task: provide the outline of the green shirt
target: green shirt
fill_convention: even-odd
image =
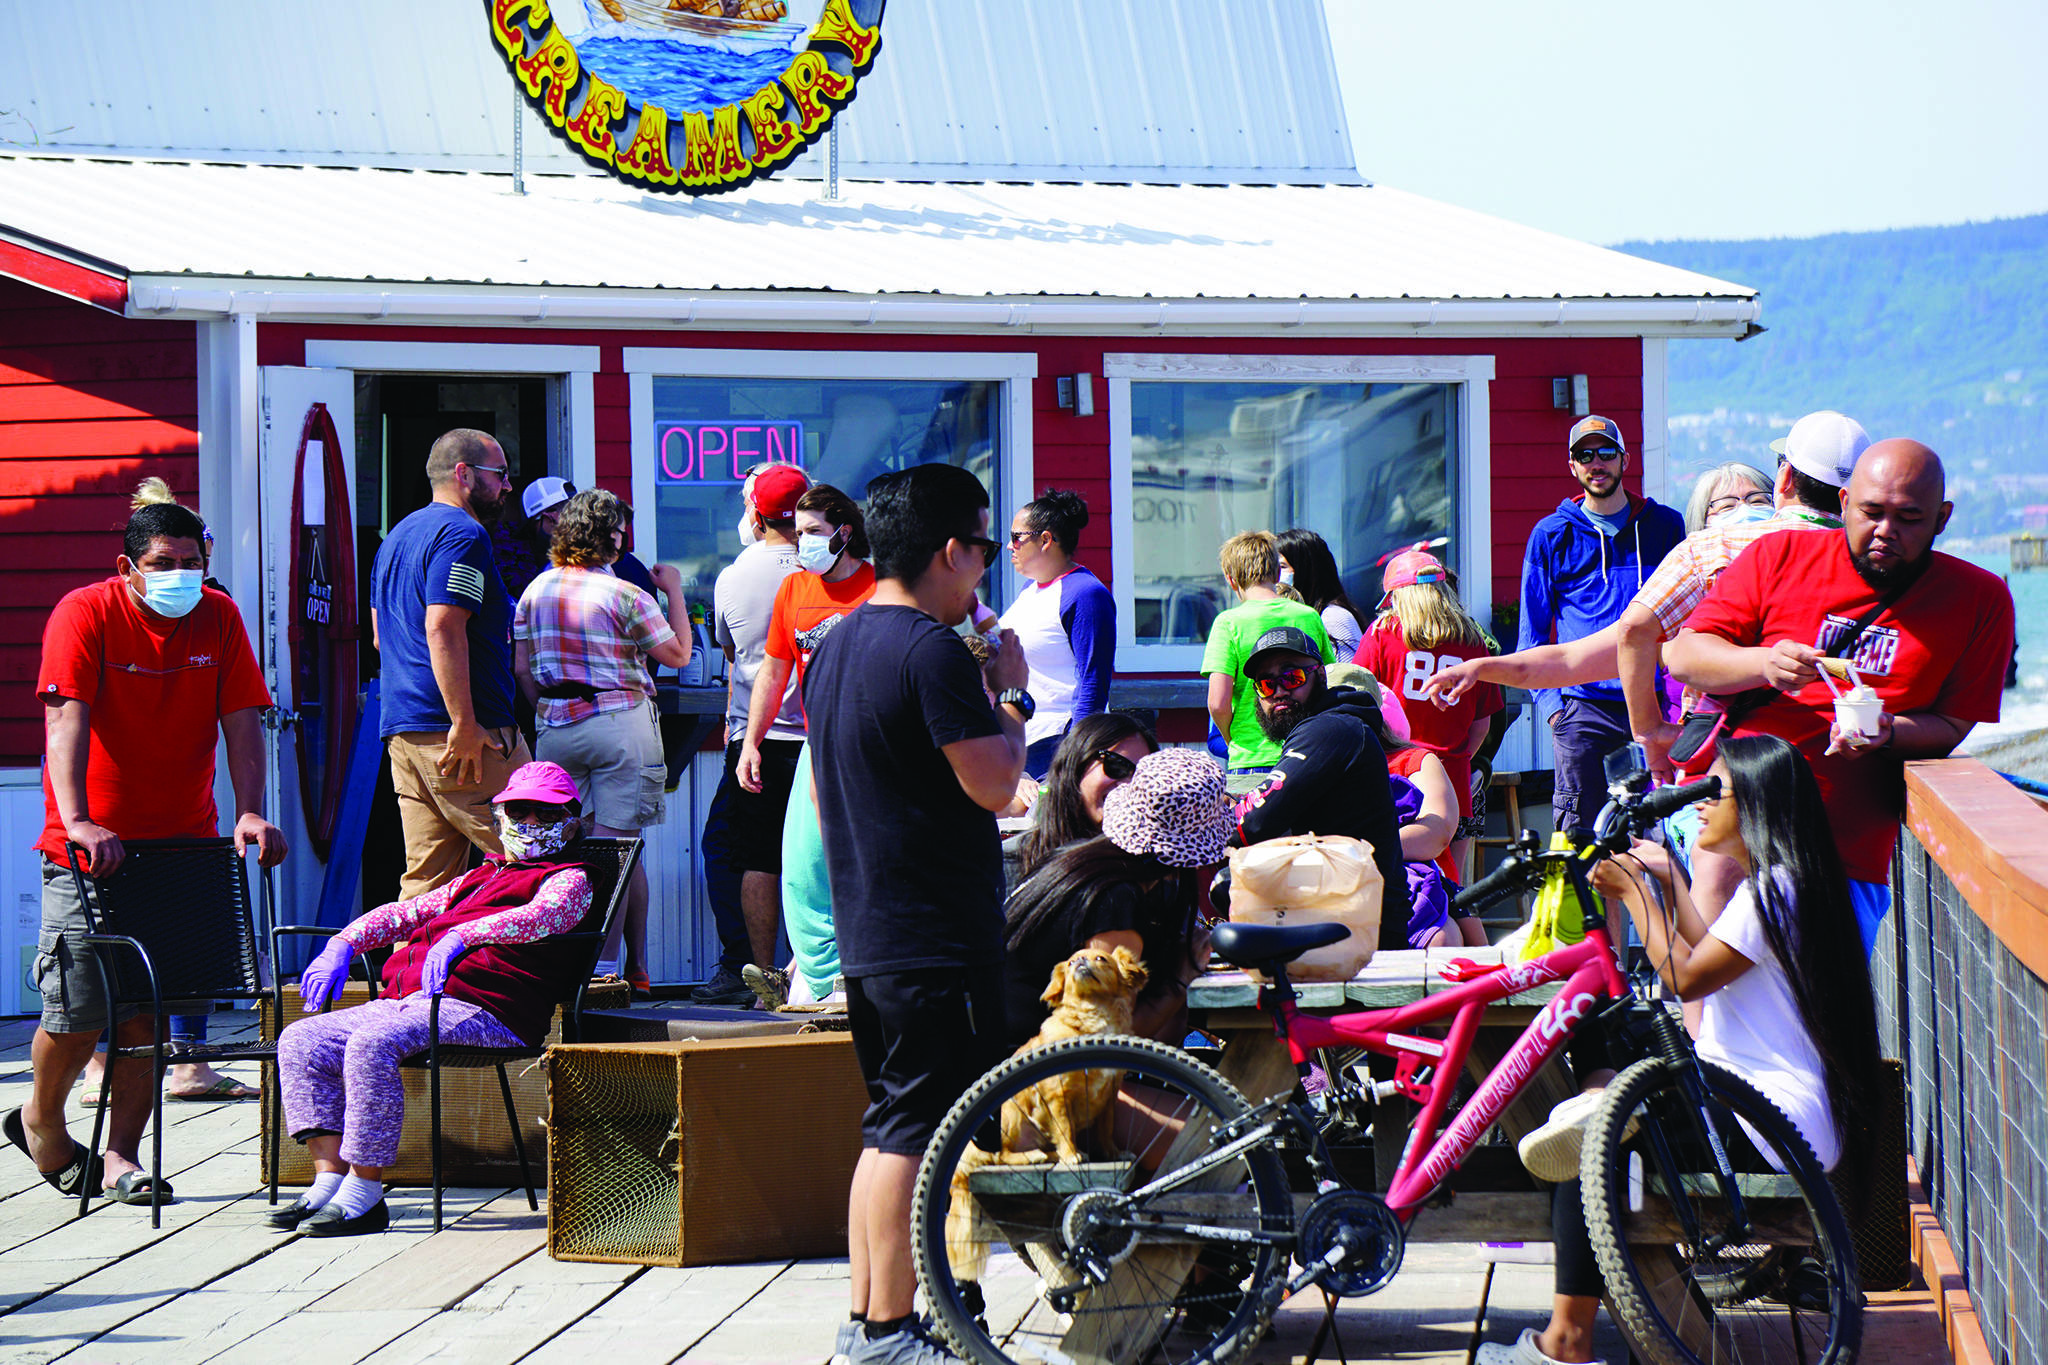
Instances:
[[[1281,747],[1267,736],[1258,723],[1255,689],[1242,671],[1258,638],[1275,627],[1292,626],[1300,628],[1320,646],[1325,663],[1334,662],[1328,635],[1319,613],[1305,605],[1282,597],[1269,600],[1244,602],[1219,614],[1211,624],[1201,671],[1205,674],[1228,674],[1233,680],[1233,707],[1228,739],[1230,769],[1266,769],[1279,762]]]

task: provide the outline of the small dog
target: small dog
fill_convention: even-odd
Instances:
[[[967,1186],[972,1171],[991,1164],[1082,1163],[1080,1135],[1092,1132],[1092,1146],[1105,1160],[1118,1155],[1113,1131],[1120,1072],[1063,1072],[1038,1083],[1007,1100],[1000,1113],[1001,1149],[994,1155],[970,1144],[952,1177],[947,1239],[949,1258],[957,1279],[978,1281],[986,1260],[989,1238],[983,1212]],[[1017,1056],[1062,1040],[1095,1034],[1132,1032],[1134,1005],[1149,976],[1144,964],[1125,947],[1112,950],[1084,949],[1054,967],[1042,1000],[1054,1008],[1036,1035],[1017,1049]]]

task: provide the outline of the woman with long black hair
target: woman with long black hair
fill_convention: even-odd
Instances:
[[[1639,843],[1631,855],[1597,865],[1592,884],[1626,905],[1658,974],[1681,999],[1705,1001],[1697,1055],[1747,1080],[1791,1120],[1823,1168],[1841,1172],[1837,1187],[1853,1194],[1867,1189],[1884,1088],[1873,994],[1858,923],[1812,771],[1795,747],[1774,735],[1722,739],[1711,773],[1723,781],[1720,799],[1705,803],[1697,845],[1736,860],[1747,875],[1722,906],[1695,905],[1683,879],[1673,879],[1661,849]],[[1552,1320],[1544,1333],[1526,1332],[1514,1346],[1481,1345],[1479,1365],[1536,1365],[1591,1361],[1592,1328],[1604,1287],[1585,1235],[1577,1180],[1560,1182],[1553,1222],[1558,1264]],[[1599,1100],[1596,1090],[1567,1101],[1521,1143],[1524,1162],[1542,1179],[1577,1174],[1580,1130]],[[1652,905],[1644,889],[1644,873],[1663,881],[1674,924]]]
[[[1137,762],[1160,747],[1146,722],[1128,713],[1105,712],[1077,719],[1055,751],[1033,827],[1020,836],[1018,878],[1028,878],[1064,847],[1096,837],[1101,833],[1104,803],[1110,792],[1133,776]]]
[[[1279,532],[1276,537],[1281,569],[1281,583],[1292,585],[1303,601],[1321,615],[1337,661],[1349,661],[1363,640],[1359,615],[1345,592],[1334,556],[1323,536],[1311,530],[1295,528]]]

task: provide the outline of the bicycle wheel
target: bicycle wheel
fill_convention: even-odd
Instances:
[[[1242,1095],[1216,1072],[1163,1043],[1122,1036],[1068,1040],[1011,1058],[972,1086],[941,1123],[920,1167],[912,1215],[918,1276],[937,1325],[964,1356],[985,1365],[1076,1360],[1224,1362],[1238,1359],[1263,1333],[1286,1282],[1295,1222],[1284,1170]],[[1065,1118],[1054,1094],[1069,1096]]]
[[[1735,1225],[1696,1111],[1687,1106],[1677,1067],[1661,1057],[1636,1062],[1613,1081],[1587,1127],[1581,1158],[1582,1191],[1590,1239],[1615,1313],[1638,1356],[1661,1365],[1726,1365],[1730,1363],[1837,1365],[1854,1360],[1861,1338],[1861,1296],[1851,1240],[1831,1186],[1805,1139],[1777,1107],[1745,1080],[1714,1064],[1702,1064],[1718,1139],[1735,1171],[1750,1226],[1738,1243],[1716,1245]],[[1681,1190],[1693,1221],[1689,1226],[1668,1192]],[[1623,1137],[1632,1118],[1640,1125],[1634,1136]]]

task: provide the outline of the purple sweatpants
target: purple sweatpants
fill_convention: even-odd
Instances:
[[[340,1158],[352,1166],[387,1167],[396,1161],[403,1120],[404,1096],[399,1064],[403,1059],[428,1049],[430,998],[418,993],[400,1000],[381,999],[299,1020],[286,1027],[278,1043],[285,1131],[296,1138],[317,1130],[341,1133]],[[474,1003],[443,997],[440,1014],[441,1043],[475,1047],[518,1047],[521,1041],[498,1019]]]

